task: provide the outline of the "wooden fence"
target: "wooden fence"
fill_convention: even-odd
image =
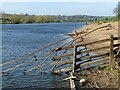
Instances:
[[[79,84],[76,85],[76,78],[77,78],[75,74],[78,69],[81,70],[86,68],[84,67],[91,68],[89,67],[94,67],[94,65],[97,66],[104,67],[114,63],[115,59],[115,55],[116,56],[118,51],[117,51],[120,45],[118,42],[116,45],[115,41],[119,39],[118,37],[113,37],[115,36],[111,35],[110,38],[97,41],[86,43],[78,43],[74,45],[66,46],[51,50],[53,51],[60,52],[58,51],[69,49],[73,49],[73,52],[71,53],[61,55],[53,57],[53,59],[51,60],[55,61],[60,59],[66,57],[72,56],[73,58],[70,60],[58,61],[51,64],[52,65],[57,65],[64,66],[64,65],[72,63],[73,64],[69,67],[61,69],[56,70],[51,73],[53,73],[70,72],[70,76],[69,78],[70,82],[71,90],[79,90],[80,88]],[[102,43],[105,43],[108,42],[108,45],[106,46],[101,46],[93,49],[89,49],[89,51],[86,47],[86,49],[82,51],[83,50],[78,50],[79,47],[84,46],[84,47],[95,44],[97,45],[100,44],[102,45]],[[105,50],[103,49],[108,49],[108,52],[103,53],[94,55],[90,55],[89,53],[91,52],[95,52],[99,50]],[[89,54],[83,57],[82,56],[78,57],[80,55],[86,53],[87,53]],[[100,59],[97,58],[99,57]]]
[[[104,67],[110,64],[114,63],[116,56],[117,55],[119,51],[120,43],[118,42],[116,43],[117,39],[118,40],[120,41],[120,37],[115,37],[112,35],[111,34],[110,38],[104,39],[97,41],[93,41],[86,43],[84,43],[84,38],[89,34],[96,31],[96,30],[107,27],[113,28],[109,23],[108,25],[96,28],[91,31],[87,32],[82,32],[82,31],[79,33],[71,34],[67,35],[70,36],[56,42],[52,43],[29,54],[23,56],[19,58],[13,59],[15,60],[10,60],[4,63],[1,63],[0,66],[9,66],[10,63],[12,67],[9,67],[2,71],[3,74],[7,72],[13,71],[17,68],[24,68],[21,66],[25,66],[30,63],[31,63],[32,68],[28,69],[29,70],[24,71],[24,74],[31,71],[39,69],[40,72],[46,73],[48,72],[55,73],[70,72],[70,77],[65,80],[70,79],[71,87],[74,90],[77,88],[75,82],[76,77],[74,74],[78,71],[96,66]],[[50,50],[49,53],[47,53],[43,55],[38,55],[39,52],[43,53],[42,52],[42,51],[51,47],[55,49]],[[95,52],[99,52],[99,50],[103,50],[104,52],[104,49],[107,49],[107,52],[92,54],[91,53]],[[87,46],[93,46],[95,45],[99,45],[99,47],[97,46],[93,48],[89,49],[88,50]],[[37,63],[37,66],[33,66],[34,63]],[[57,48],[54,48],[57,44],[59,44]],[[71,38],[72,36],[72,40],[69,41],[68,39]],[[105,43],[109,43],[105,46],[103,44]],[[22,63],[19,61],[23,61]],[[48,69],[48,65],[50,66]],[[62,44],[62,45],[60,44],[61,42]],[[16,64],[13,63],[15,62]]]
[[[21,57],[14,60],[11,60],[2,64],[0,64],[0,66],[3,66],[14,63],[14,62],[18,62],[27,58],[31,56],[33,57],[32,59],[24,62],[20,64],[18,64],[12,67],[7,69],[8,70],[3,70],[2,73],[5,73],[10,71],[27,64],[30,63],[38,63],[38,65],[24,72],[24,74],[28,72],[30,72],[34,70],[38,69],[42,72],[46,73],[49,72],[54,73],[71,72],[70,74],[70,78],[71,88],[75,88],[76,86],[74,82],[76,77],[74,75],[75,72],[81,70],[88,68],[90,68],[96,66],[104,67],[110,64],[114,63],[114,58],[115,58],[118,51],[117,51],[120,45],[119,43],[115,43],[116,41],[120,39],[120,38],[116,37],[115,38],[112,34],[110,37],[111,38],[104,39],[102,40],[85,43],[82,42],[83,40],[81,36],[76,36],[73,40],[69,41],[62,45],[58,47],[51,50],[49,54],[43,55],[38,56],[35,54],[49,47],[64,41],[70,38],[71,37],[68,37],[64,39],[58,41],[54,43],[48,45],[43,48],[42,48],[31,53]],[[87,46],[95,45],[93,44],[100,45],[98,44],[102,45],[104,43],[108,43],[108,45],[104,46],[97,47],[89,49],[88,50]],[[93,54],[89,54],[92,52],[98,52],[99,50],[103,50],[106,49],[109,51],[103,53]],[[45,64],[47,67],[48,63],[52,68],[46,71],[44,68]],[[53,54],[61,52],[62,50],[62,53],[52,56]],[[42,61],[41,62],[40,58],[44,57],[46,58]],[[70,50],[70,52],[68,53],[66,52]],[[68,58],[70,59],[65,59]],[[53,58],[50,58],[51,57]]]
[[[73,42],[75,42],[75,39],[70,41],[68,42],[67,43],[69,43],[71,42],[72,44],[67,45],[65,42],[65,44],[61,45],[61,46],[51,50],[51,52],[45,55],[38,56],[35,54],[45,49],[50,46],[54,46],[53,45],[61,42],[69,38],[69,37],[66,38],[56,42],[48,45],[43,48],[42,48],[24,56],[16,59],[15,60],[11,60],[2,64],[0,64],[0,66],[3,66],[14,63],[14,62],[18,62],[25,59],[26,58],[30,56],[33,56],[33,59],[29,60],[25,62],[12,67],[13,68],[8,68],[7,70],[1,71],[4,73],[10,71],[27,64],[29,63],[33,63],[34,61],[38,63],[38,66],[32,68],[26,71],[27,72],[40,68],[42,69],[42,72],[46,72],[43,68],[43,62],[45,65],[45,60],[46,62],[49,58],[53,60],[49,61],[49,65],[53,67],[51,68],[53,69],[47,70],[53,73],[59,73],[68,71],[72,71],[74,72],[79,69],[84,69],[84,67],[87,67],[95,65],[95,64],[104,66],[114,62],[114,57],[116,54],[115,48],[118,48],[120,45],[119,43],[113,43],[119,39],[118,37],[114,37],[112,34],[110,38],[109,38],[97,41],[85,43],[81,43],[83,42],[76,43],[73,44]],[[106,43],[107,41],[108,45],[95,48],[91,49],[85,48],[88,46],[96,44],[96,45],[101,44],[102,46],[102,43]],[[104,49],[108,49],[108,52],[97,54],[93,55],[93,54],[90,55],[91,52],[96,52]],[[57,56],[53,56],[52,55],[57,52],[60,52],[63,51],[63,54],[58,54]],[[47,57],[42,61],[39,59],[43,57]],[[74,52],[67,53],[66,51],[68,51],[71,50]],[[68,58],[69,57],[73,57],[67,60],[66,61],[64,58]],[[69,67],[65,68],[64,66],[66,65],[69,64]],[[62,69],[56,68],[58,67],[63,67]],[[84,49],[78,49],[82,47],[84,47]],[[80,36],[79,38],[77,37],[76,39],[80,39]],[[53,57],[51,58],[50,58],[51,56]],[[85,54],[87,55],[84,55]],[[82,56],[83,55],[85,56]]]
[[[116,37],[115,38],[112,34],[110,38],[97,41],[86,43],[82,43],[84,44],[79,43],[75,45],[66,46],[58,48],[57,48],[56,52],[58,52],[62,50],[71,49],[73,49],[73,52],[71,53],[61,55],[53,57],[53,61],[55,61],[59,59],[71,56],[73,56],[73,59],[69,60],[60,61],[56,62],[54,62],[50,65],[60,65],[62,66],[68,64],[73,63],[73,65],[69,67],[54,71],[52,72],[55,73],[59,73],[68,71],[72,71],[72,69],[74,73],[77,69],[84,69],[84,67],[86,67],[96,65],[102,65],[100,66],[108,65],[114,62],[114,56],[116,55],[115,48],[119,48],[118,47],[120,44],[116,43],[118,44],[113,43],[120,38]],[[106,42],[110,43],[108,44],[110,45],[98,47],[93,49],[89,49],[81,51],[79,50],[78,52],[78,48],[82,46],[88,46],[94,44],[99,44],[103,45],[101,44]],[[107,52],[100,54],[93,55],[89,55],[82,57],[78,57],[78,55],[86,53],[95,52],[99,50],[105,50],[103,49],[108,49],[108,52]],[[51,50],[53,51],[56,49]],[[101,59],[98,59],[99,58]]]

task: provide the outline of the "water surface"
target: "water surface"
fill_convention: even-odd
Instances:
[[[2,55],[3,63],[24,55],[34,51],[38,49],[43,47],[48,44],[66,37],[65,34],[73,32],[73,30],[75,30],[85,25],[83,24],[85,23],[47,23],[43,24],[6,24],[2,25]],[[25,76],[23,73],[24,70],[30,69],[30,67],[34,67],[36,64],[28,65],[20,67],[18,72],[16,68],[15,70],[3,75],[3,82],[2,84],[3,88],[56,88],[69,87],[69,81],[67,81],[63,82],[62,80],[67,77],[67,75],[57,76],[49,74],[51,73],[45,74],[41,74],[39,71],[39,70],[32,71],[31,73],[27,73]],[[3,67],[3,70],[9,67],[12,67],[12,65],[8,65]],[[49,51],[50,50],[43,51],[45,52],[40,53],[38,54],[43,54]],[[14,64],[16,64],[15,62]]]

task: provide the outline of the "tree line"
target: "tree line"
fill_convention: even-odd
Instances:
[[[0,19],[2,24],[15,24],[30,23],[48,23],[57,22],[55,23],[60,22],[85,22],[96,21],[103,20],[108,21],[113,19],[113,17],[97,16],[80,15],[73,15],[69,16],[65,15],[36,15],[22,14],[11,14],[1,13],[1,15]]]

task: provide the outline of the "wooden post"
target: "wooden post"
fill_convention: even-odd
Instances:
[[[76,67],[76,56],[77,50],[77,46],[75,44],[73,51],[74,51],[73,54],[73,73],[75,73]]]
[[[70,78],[70,82],[71,90],[76,90],[75,83],[75,79],[74,78]],[[70,76],[71,77],[73,77],[73,73],[71,71]]]
[[[113,56],[113,51],[114,39],[113,41],[114,36],[112,34],[110,37],[110,65],[113,61],[114,55]]]
[[[75,76],[73,74],[75,73],[76,67],[76,56],[77,50],[77,46],[75,45],[73,49],[73,70],[70,74],[70,77],[71,77]],[[70,78],[70,81],[71,90],[76,90],[75,79],[74,78]]]
[[[118,2],[117,11],[118,11],[117,15],[118,13],[118,37],[120,37],[120,16],[119,18],[120,14],[120,2]],[[118,39],[118,43],[120,44],[120,39]],[[119,48],[118,52],[120,52],[120,45]]]

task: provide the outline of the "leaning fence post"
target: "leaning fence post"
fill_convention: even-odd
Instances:
[[[114,40],[114,36],[112,34],[110,37],[110,64],[113,63],[113,57],[114,59],[113,50]]]
[[[76,67],[76,58],[77,46],[75,45],[73,49],[73,73],[75,73]]]

